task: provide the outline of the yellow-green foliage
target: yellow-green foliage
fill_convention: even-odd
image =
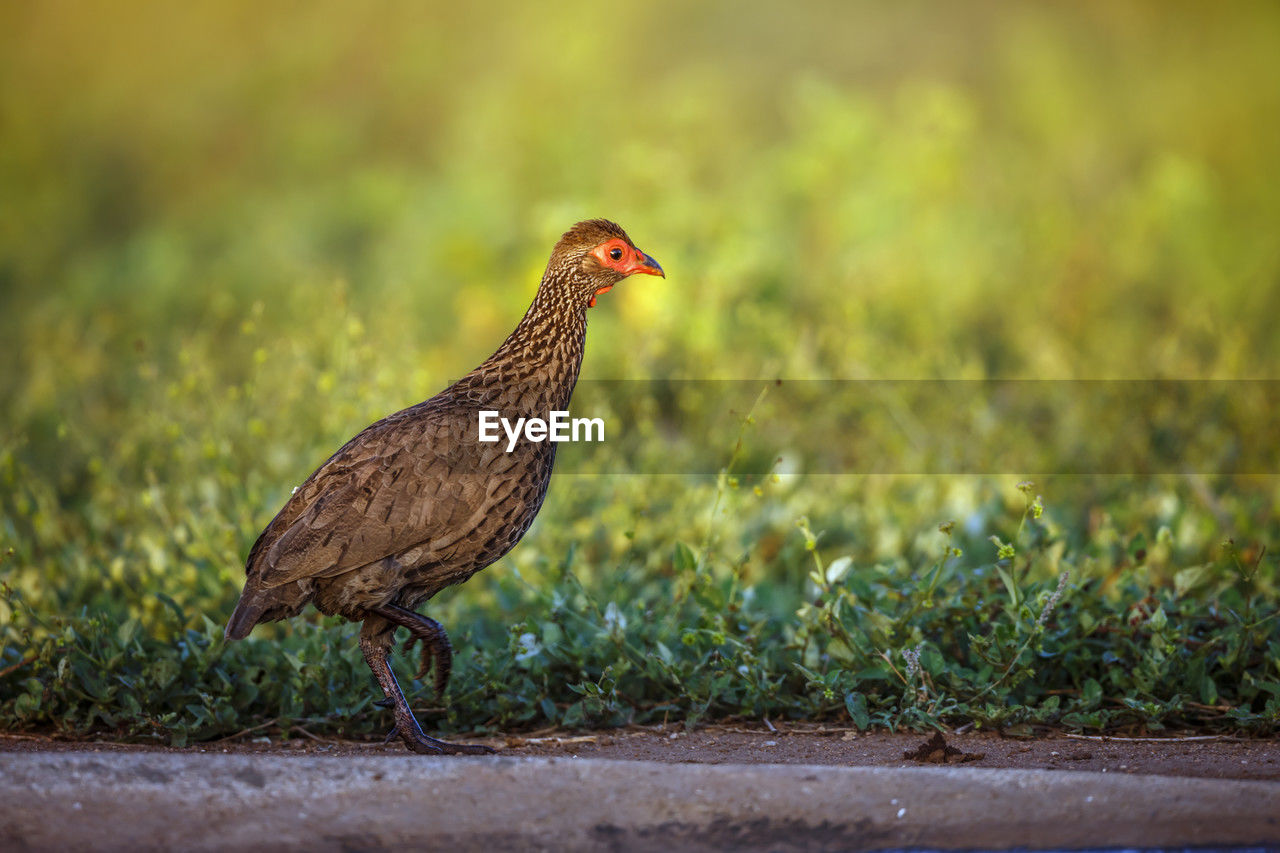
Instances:
[[[304,719],[336,700],[364,732],[378,720],[347,629],[265,628],[287,646],[296,690],[266,695],[246,686],[280,660],[251,642],[219,671],[216,635],[235,598],[248,545],[298,481],[369,421],[433,394],[487,355],[521,316],[557,234],[581,217],[614,217],[668,270],[667,280],[626,281],[593,310],[584,377],[685,379],[1277,378],[1280,304],[1280,12],[1274,4],[725,4],[143,3],[7,5],[0,15],[0,557],[0,577],[17,596],[0,600],[0,716],[11,723],[206,736],[268,719]],[[764,478],[560,477],[532,534],[510,558],[431,606],[477,656],[460,664],[447,726],[743,713],[848,714],[858,721],[916,725],[947,718],[1101,725],[1211,719],[1251,727],[1274,724],[1280,686],[1275,602],[1277,477],[1035,478],[1049,509],[1020,525],[1027,502],[1011,476]],[[705,459],[727,462],[737,436],[713,413],[678,430]],[[804,426],[836,445],[857,425],[816,418]],[[1070,571],[1066,609],[1040,619],[1060,571]],[[963,556],[946,558],[937,525],[952,519]],[[665,433],[653,429],[637,454],[661,456]],[[671,622],[645,616],[677,596]],[[1258,442],[1275,441],[1275,424],[1257,423]],[[1033,440],[1009,422],[1007,445]]]

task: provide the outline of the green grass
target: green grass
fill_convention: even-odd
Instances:
[[[190,742],[259,727],[365,736],[389,725],[349,626],[307,617],[222,645],[249,545],[294,486],[341,442],[373,419],[431,395],[486,357],[521,315],[555,236],[579,217],[616,217],[670,278],[618,287],[592,312],[584,379],[879,379],[1280,379],[1280,185],[1270,179],[1280,127],[1280,16],[1271,4],[1144,6],[911,6],[888,12],[813,4],[779,17],[767,7],[699,12],[660,2],[617,10],[627,38],[606,38],[581,26],[599,7],[542,18],[520,6],[473,13],[408,4],[365,14],[337,4],[288,14],[228,3],[198,11],[138,4],[95,13],[34,6],[0,11],[0,332],[7,346],[0,382],[0,726]],[[1280,620],[1276,619],[1280,480],[1275,474],[1052,475],[752,474],[781,453],[778,425],[801,426],[821,445],[861,448],[896,425],[929,431],[900,410],[860,423],[781,408],[774,392],[754,417],[707,406],[676,426],[645,417],[630,436],[558,475],[538,523],[510,557],[429,604],[459,651],[446,704],[411,682],[424,721],[440,731],[757,717],[852,720],[858,726],[1063,726],[1092,732],[1180,727],[1269,735],[1280,720]],[[995,408],[993,434],[1008,458],[1040,458],[1037,429]],[[642,472],[672,453],[714,475],[589,474],[591,459]],[[1123,431],[1079,430],[1079,452],[1099,456],[1152,428],[1137,421]],[[1268,413],[1238,400],[1254,442],[1275,441]],[[594,390],[602,406],[645,413],[619,386]]]

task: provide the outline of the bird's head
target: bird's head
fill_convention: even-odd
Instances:
[[[665,276],[658,262],[635,246],[622,228],[611,221],[596,219],[577,223],[562,236],[554,248],[547,270],[547,280],[555,280],[566,285],[570,299],[587,307],[594,306],[597,296],[608,291],[624,278],[637,274]]]

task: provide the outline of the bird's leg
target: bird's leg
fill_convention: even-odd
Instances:
[[[409,750],[422,754],[488,754],[495,751],[488,747],[477,745],[451,743],[430,737],[423,733],[406,699],[390,666],[389,655],[391,636],[379,618],[364,621],[360,637],[360,647],[369,666],[387,698],[391,701],[395,719],[395,729]]]
[[[369,611],[409,630],[410,636],[402,647],[407,651],[417,642],[422,642],[421,662],[417,677],[424,679],[434,663],[435,667],[434,687],[437,699],[442,698],[451,673],[452,649],[447,633],[437,621],[409,609],[392,604],[369,608]]]
[[[420,667],[416,677],[425,679],[434,662],[436,673],[434,688],[438,699],[442,699],[451,671],[452,649],[446,632],[439,623],[412,610],[395,605],[388,605],[369,609],[394,624],[404,626],[411,632],[403,647],[406,651],[419,641],[423,643]],[[394,702],[388,697],[374,703],[377,707],[394,708]],[[398,735],[398,728],[394,725],[388,733],[384,742],[388,743]]]

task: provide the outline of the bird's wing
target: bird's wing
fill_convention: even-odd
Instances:
[[[486,479],[478,472],[505,465],[500,444],[478,443],[476,419],[455,410],[435,411],[404,418],[408,411],[371,426],[344,446],[300,487],[250,551],[248,570],[258,587],[269,588],[306,578],[331,577],[421,545],[430,551],[449,544],[470,529],[467,521],[478,518],[488,500]]]

